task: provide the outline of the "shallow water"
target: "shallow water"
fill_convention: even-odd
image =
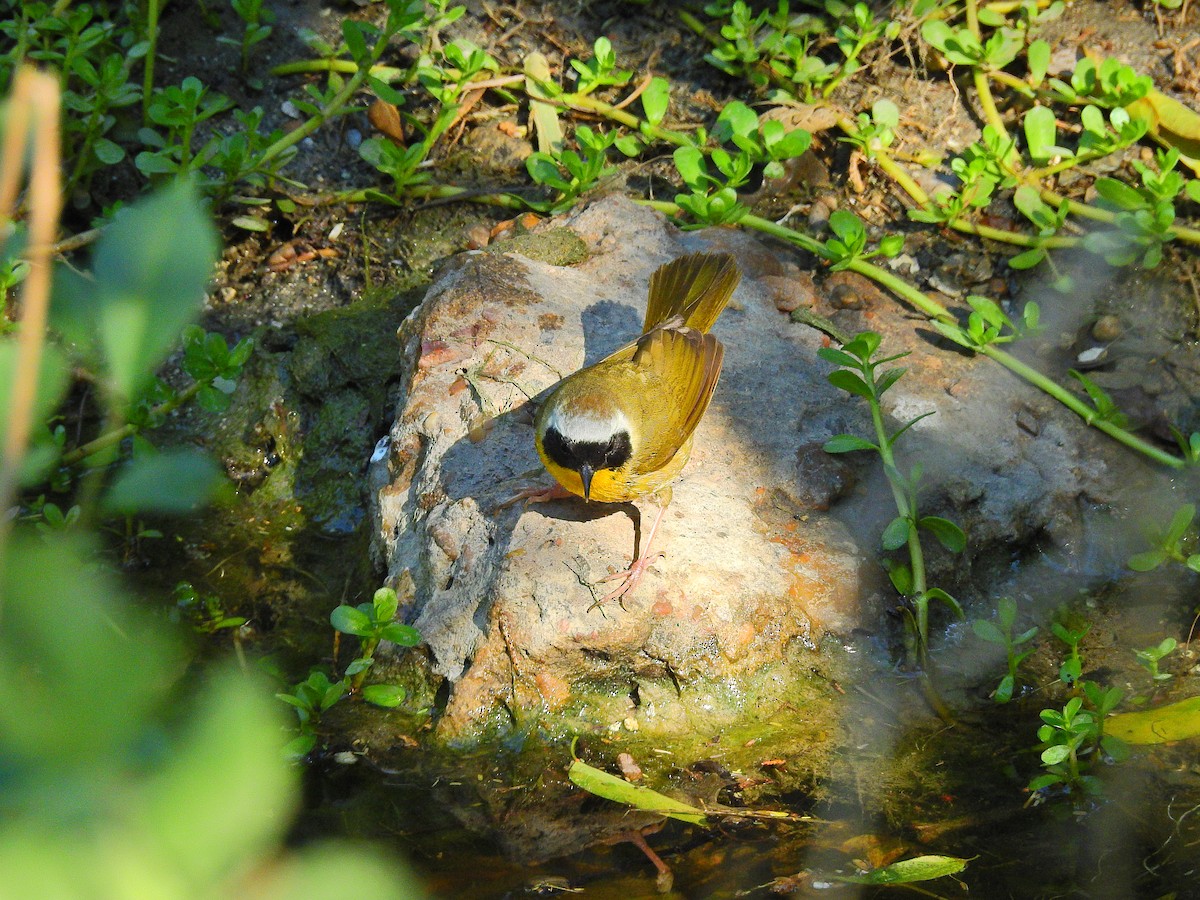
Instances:
[[[736,800],[736,786],[758,776],[778,781],[782,795],[755,805],[817,820],[781,823],[729,818],[709,830],[672,821],[646,839],[673,871],[673,897],[706,898],[786,894],[873,897],[893,889],[838,884],[835,877],[912,856],[942,854],[970,860],[962,874],[917,886],[928,896],[1037,897],[1200,897],[1200,769],[1193,745],[1138,748],[1126,762],[1096,766],[1104,785],[1104,799],[1083,801],[1059,793],[1031,799],[1024,786],[1038,770],[1037,711],[1056,703],[1040,688],[1001,708],[983,698],[984,688],[959,681],[945,693],[961,716],[951,727],[927,713],[913,679],[866,660],[858,683],[845,683],[839,752],[822,778],[789,780],[786,760],[774,759],[769,735],[759,745],[764,763],[756,773],[723,771],[720,740],[714,742],[709,772],[720,785],[719,801]],[[308,807],[296,839],[334,832],[378,840],[409,858],[436,897],[503,898],[575,891],[598,898],[657,897],[655,868],[633,845],[595,843],[567,856],[531,864],[541,827],[548,845],[563,839],[556,829],[577,830],[580,842],[621,828],[617,806],[572,790],[561,777],[570,756],[566,745],[534,747],[532,739],[524,755],[429,759],[415,751],[388,773],[365,760],[349,766],[326,761],[312,772]],[[1094,651],[1084,676],[1147,690],[1147,681]],[[579,752],[601,766],[616,754],[603,740],[584,741]],[[946,686],[957,682],[949,667],[970,649],[959,645],[940,657]],[[1180,675],[1174,692],[1194,695],[1196,675]]]

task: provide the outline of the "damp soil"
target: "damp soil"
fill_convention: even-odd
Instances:
[[[1036,536],[978,569],[971,614],[986,616],[1005,592],[1029,606],[1025,622],[1042,627],[1020,696],[1003,708],[986,699],[994,684],[956,681],[956,659],[984,652],[963,625],[939,618],[934,660],[959,721],[952,727],[930,715],[911,676],[895,665],[898,619],[827,648],[826,693],[838,707],[818,762],[787,722],[802,713],[781,707],[777,733],[708,735],[674,760],[622,728],[585,738],[576,751],[608,761],[624,748],[637,757],[654,782],[690,797],[788,812],[792,819],[730,818],[710,830],[671,822],[647,839],[674,872],[674,897],[834,893],[873,897],[884,888],[835,888],[835,875],[927,852],[971,858],[964,875],[925,886],[937,896],[1024,897],[1199,896],[1200,770],[1188,746],[1167,747],[1103,769],[1105,799],[1077,804],[1059,797],[1036,806],[1024,788],[1037,766],[1038,712],[1067,696],[1056,675],[1062,652],[1047,625],[1058,609],[1087,617],[1085,677],[1115,685],[1147,703],[1196,694],[1200,659],[1187,644],[1164,665],[1174,680],[1155,685],[1130,652],[1172,634],[1183,644],[1195,637],[1196,583],[1191,574],[1134,578],[1112,554],[1111,531],[1096,526],[1069,548],[1039,547]],[[135,549],[147,588],[163,591],[186,579],[249,625],[206,642],[201,652],[219,652],[235,642],[290,680],[350,658],[327,627],[332,606],[368,600],[379,576],[368,553],[364,471],[373,447],[390,427],[401,386],[396,329],[446,259],[481,242],[511,213],[476,204],[384,206],[323,203],[323,193],[379,183],[353,148],[372,131],[364,111],[331,122],[303,143],[287,174],[306,187],[298,213],[270,215],[265,233],[240,230],[234,205],[220,210],[225,249],[203,324],[232,338],[254,337],[258,348],[230,411],[217,418],[191,409],[169,424],[174,436],[217,452],[237,487],[236,496],[199,522],[166,524],[167,538]],[[408,857],[438,897],[518,897],[581,891],[588,897],[650,897],[661,887],[647,858],[620,834],[644,823],[565,786],[568,745],[541,735],[518,734],[480,754],[431,749],[425,732],[437,695],[416,693],[398,714],[344,702],[329,712],[309,768],[308,804],[294,839],[341,833],[374,839]],[[1170,245],[1157,272],[1099,269],[1092,259],[1061,260],[1076,276],[1076,291],[1064,296],[1006,266],[1011,249],[910,224],[896,191],[827,132],[799,172],[749,198],[761,215],[804,222],[820,204],[852,207],[874,231],[904,230],[917,282],[953,306],[967,293],[984,293],[1014,306],[1039,299],[1047,328],[1019,351],[1062,381],[1089,348],[1103,348],[1102,364],[1087,371],[1145,433],[1170,442],[1169,424],[1200,431],[1200,271],[1195,254]],[[536,50],[560,73],[601,34],[609,36],[623,65],[668,76],[680,127],[704,124],[745,89],[704,62],[705,43],[682,26],[674,4],[472,3],[450,34],[468,36],[512,70]],[[334,41],[343,16],[371,19],[376,8],[295,0],[277,4],[274,38],[260,46],[255,87],[239,72],[237,54],[190,4],[168,5],[163,20],[164,83],[195,73],[242,108],[262,106],[268,127],[295,127],[288,103],[304,79],[267,76],[270,65],[312,56],[299,35],[306,28]],[[1200,104],[1197,28],[1146,6],[1119,1],[1074,3],[1044,34],[1052,42],[1090,46],[1129,62],[1185,102]],[[903,36],[833,98],[856,111],[885,96],[900,105],[904,150],[952,153],[975,140],[980,124],[953,79],[929,76]],[[500,101],[480,108],[435,156],[439,180],[486,190],[524,184],[525,141],[495,126],[518,115]],[[817,311],[851,325],[869,318],[874,288],[852,281],[839,286],[817,271]],[[1129,491],[1156,499],[1167,517],[1196,487],[1130,459]],[[604,189],[671,197],[675,191],[665,159],[628,162]],[[1135,517],[1118,493],[1091,522]],[[1035,584],[1021,576],[1026,561],[1042,556]],[[350,733],[379,735],[378,748],[348,740]],[[232,12],[217,9],[224,33],[236,33]]]

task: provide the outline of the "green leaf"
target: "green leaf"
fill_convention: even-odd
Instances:
[[[988,620],[975,620],[971,623],[974,634],[983,640],[1000,645],[1006,645],[1008,642],[1006,635],[992,622]]]
[[[372,622],[367,614],[351,606],[343,604],[335,608],[330,615],[330,623],[338,632],[364,637],[370,636],[372,632]]]
[[[102,506],[108,512],[122,515],[149,512],[176,514],[194,512],[210,499],[222,479],[221,468],[208,456],[194,448],[169,449],[153,455],[138,455],[121,469],[103,499]]]
[[[859,363],[858,359],[843,351],[833,347],[823,347],[818,349],[818,355],[820,358],[840,366],[857,367]]]
[[[703,188],[703,182],[707,178],[703,153],[695,147],[678,147],[673,154],[673,160],[677,170],[685,184],[694,189]]]
[[[351,56],[357,64],[368,61],[368,50],[362,29],[362,25],[356,21],[348,18],[342,20],[342,34]]]
[[[906,544],[909,538],[911,528],[911,524],[908,518],[901,516],[896,516],[884,530],[881,537],[881,543],[884,549],[889,551],[898,549]]]
[[[1032,778],[1027,787],[1030,792],[1035,792],[1062,782],[1062,778],[1058,775],[1053,773],[1048,773]]]
[[[1045,162],[1055,155],[1061,155],[1060,150],[1055,145],[1057,124],[1054,112],[1047,106],[1034,106],[1024,116],[1023,125],[1029,152],[1034,161],[1040,164]]]
[[[1049,43],[1042,39],[1037,39],[1030,44],[1026,52],[1026,59],[1029,70],[1029,78],[1034,86],[1040,85],[1045,78],[1051,59],[1052,49]]]
[[[714,136],[718,141],[725,142],[731,141],[734,136],[747,136],[756,133],[758,129],[758,116],[748,105],[741,101],[736,100],[727,104],[718,116],[714,131]]]
[[[860,376],[846,369],[841,369],[831,373],[826,377],[833,386],[868,400],[873,399],[873,392]]]
[[[106,165],[114,165],[122,161],[125,157],[125,151],[121,146],[106,138],[98,138],[93,146],[93,151],[97,159]]]
[[[659,125],[668,110],[670,99],[670,85],[666,78],[659,77],[653,77],[641,96],[641,100],[646,119],[651,125]]]
[[[918,521],[918,526],[931,532],[943,547],[952,552],[958,553],[964,551],[966,544],[966,535],[958,525],[949,520],[934,516],[925,516]]]
[[[232,224],[236,227],[248,231],[264,233],[270,230],[270,223],[265,219],[261,217],[252,215],[243,215],[232,218]]]
[[[388,708],[393,708],[399,705],[406,698],[406,690],[402,685],[382,684],[371,684],[362,687],[362,696],[364,700],[377,706]]]
[[[830,875],[830,880],[847,883],[873,885],[906,884],[926,881],[955,874],[964,870],[968,861],[962,858],[934,855],[926,855],[896,862],[861,875]]]
[[[63,354],[53,345],[44,345],[38,368],[30,411],[30,425],[45,422],[61,401],[67,389],[69,365]],[[12,394],[17,384],[18,345],[16,340],[5,339],[0,341],[0,448],[6,447],[12,412],[11,404]]]
[[[940,588],[935,587],[928,589],[925,593],[926,599],[940,601],[946,605],[961,619],[965,618],[964,612],[960,604],[951,594]]]
[[[1100,197],[1119,210],[1137,210],[1146,206],[1146,202],[1137,190],[1116,179],[1108,178],[1100,178],[1095,183],[1095,188]]]
[[[833,454],[850,452],[862,450],[879,450],[876,445],[862,438],[848,434],[836,435],[823,445],[824,452]]]
[[[394,589],[384,587],[377,590],[373,596],[373,617],[376,622],[384,623],[389,622],[395,617],[398,607],[398,598]]]
[[[94,282],[73,279],[59,301],[56,324],[84,347],[95,346],[101,355],[108,382],[120,397],[131,398],[152,379],[155,369],[174,345],[183,326],[199,314],[217,252],[216,234],[192,188],[180,182],[121,211],[101,234],[94,257]]]
[[[394,88],[390,84],[370,74],[367,78],[366,83],[377,98],[398,107],[404,105],[407,99],[404,93]]]
[[[381,638],[406,647],[416,646],[421,640],[420,632],[414,627],[400,623],[393,622],[385,626],[380,633]]]
[[[895,234],[890,234],[882,238],[879,243],[879,252],[884,256],[888,258],[892,258],[896,256],[903,250],[905,240],[903,235]]]
[[[664,795],[644,786],[632,784],[618,777],[593,767],[574,758],[567,773],[572,783],[594,795],[639,809],[660,814],[696,825],[708,825],[707,820],[702,810]]]
[[[1151,571],[1163,563],[1167,559],[1168,553],[1163,549],[1155,549],[1132,555],[1126,563],[1131,570],[1141,572]]]
[[[1041,752],[1041,759],[1044,765],[1055,765],[1064,761],[1070,756],[1071,748],[1069,745],[1061,744],[1056,744]]]
[[[855,214],[845,210],[840,209],[832,212],[829,218],[829,228],[850,247],[865,241],[865,230],[861,220]]]
[[[201,695],[199,709],[170,749],[162,755],[164,766],[153,774],[130,803],[141,811],[142,838],[152,842],[155,858],[185,883],[196,885],[216,884],[233,871],[240,871],[282,838],[294,809],[300,774],[279,755],[280,713],[257,682],[244,676],[231,661],[218,672]]]
[[[907,371],[904,366],[885,370],[882,376],[877,377],[876,388],[877,394],[881,396],[895,384]],[[892,442],[901,433],[923,418],[932,415],[934,411],[930,411],[915,418],[907,423],[892,436]]]
[[[282,750],[282,756],[286,759],[298,759],[302,758],[312,751],[316,744],[318,737],[314,734],[301,734],[285,744]]]
[[[1184,504],[1176,510],[1169,525],[1163,540],[1164,546],[1173,547],[1184,535],[1194,519],[1196,514],[1196,508],[1194,504]]]
[[[1005,675],[999,683],[993,695],[994,702],[1001,704],[1009,702],[1012,698],[1015,688],[1015,678],[1011,675]]]
[[[888,560],[886,562],[889,578],[895,589],[903,596],[911,596],[913,589],[913,577],[910,567],[903,563],[895,563]]]

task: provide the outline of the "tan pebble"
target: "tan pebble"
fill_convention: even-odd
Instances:
[[[468,249],[475,250],[481,249],[485,247],[490,243],[491,237],[491,231],[486,225],[480,224],[476,224],[467,230],[466,235],[466,245]]]
[[[1091,333],[1095,340],[1108,343],[1113,341],[1120,337],[1123,331],[1120,320],[1116,315],[1107,314],[1099,317],[1093,325]]]
[[[468,438],[473,443],[481,443],[494,428],[494,419],[488,418],[481,418],[474,421],[470,426],[468,432]]]
[[[830,293],[830,302],[833,308],[855,310],[860,309],[864,306],[862,298],[855,289],[845,284],[839,284],[834,286]]]
[[[624,778],[631,782],[635,782],[639,780],[643,777],[643,772],[634,759],[632,755],[626,752],[618,753],[617,762],[619,767]]]

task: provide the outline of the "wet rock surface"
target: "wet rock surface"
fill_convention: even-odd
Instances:
[[[744,696],[782,696],[809,666],[788,665],[798,652],[813,658],[823,636],[881,629],[884,604],[876,541],[888,514],[873,458],[825,460],[818,447],[837,432],[870,433],[866,407],[827,384],[829,365],[816,357],[824,335],[793,322],[775,307],[779,277],[798,274],[797,260],[744,234],[722,228],[683,233],[627,199],[612,196],[550,226],[572,230],[590,250],[589,259],[569,268],[498,253],[461,255],[399,330],[407,384],[396,423],[370,466],[378,558],[408,604],[404,614],[422,633],[427,672],[449,684],[449,699],[437,727],[443,740],[470,738],[486,726],[558,711],[578,715],[588,699],[600,720],[615,713],[596,697],[671,689],[673,712],[655,723],[664,730],[693,727],[695,716],[746,715]],[[628,507],[567,501],[501,508],[519,489],[551,483],[535,454],[530,412],[537,396],[568,373],[607,354],[639,332],[650,272],[674,257],[703,249],[735,253],[745,276],[714,332],[726,345],[724,373],[655,545],[665,553],[622,606],[595,604],[607,589],[597,579],[626,567],[633,558],[638,512]],[[978,559],[1021,540],[1069,531],[1079,496],[1099,464],[1084,463],[1075,442],[1081,433],[1015,378],[986,385],[975,360],[927,342],[914,348],[905,311],[863,287],[860,304],[837,313],[848,330],[891,331],[906,331],[912,371],[886,396],[897,423],[934,411],[912,429],[912,450],[927,466],[928,513],[950,514],[967,526]],[[1034,434],[1016,425],[1031,410],[1041,424]],[[959,565],[954,588],[967,584],[971,567]],[[654,507],[644,502],[644,527]]]

